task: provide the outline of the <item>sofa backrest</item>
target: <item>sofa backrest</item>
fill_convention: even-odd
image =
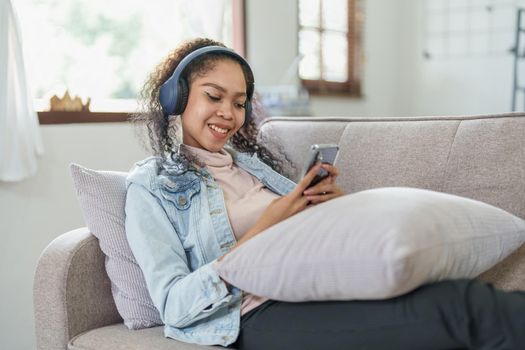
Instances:
[[[404,186],[422,188],[459,195],[483,201],[502,208],[525,219],[525,112],[494,115],[441,117],[368,118],[341,117],[321,118],[278,117],[262,121],[260,138],[269,145],[275,141],[280,144],[288,158],[301,170],[310,145],[314,143],[339,143],[340,151],[337,166],[341,173],[338,182],[347,194],[371,188],[391,186]],[[277,148],[270,146],[273,151]]]

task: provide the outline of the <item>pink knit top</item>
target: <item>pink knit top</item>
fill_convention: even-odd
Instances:
[[[257,179],[241,168],[234,164],[231,155],[223,149],[218,152],[212,152],[202,149],[186,145],[181,145],[186,149],[190,151],[206,164],[206,167],[222,189],[224,196],[226,208],[231,227],[237,241],[254,225],[271,201],[280,196],[274,193],[267,188]],[[259,297],[249,293],[243,293],[243,298],[241,308],[241,316],[268,300],[267,298]]]

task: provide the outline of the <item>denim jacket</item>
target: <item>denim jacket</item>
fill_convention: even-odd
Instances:
[[[228,252],[236,243],[227,214],[222,190],[205,168],[190,170],[182,168],[180,162],[173,160],[163,163],[158,162],[159,158],[151,157],[136,164],[127,177],[126,232],[129,244],[137,261],[143,272],[150,295],[165,325],[165,336],[182,341],[206,345],[219,345],[226,346],[236,341],[240,328],[240,313],[242,291],[235,287],[228,289],[212,265],[216,259]],[[254,176],[273,192],[283,195],[293,190],[296,184],[273,170],[254,155],[237,152],[230,148],[224,147],[232,156],[234,163]]]

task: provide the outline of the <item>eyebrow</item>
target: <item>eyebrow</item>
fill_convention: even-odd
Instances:
[[[227,90],[223,87],[217,84],[209,82],[205,83],[203,83],[202,86],[209,86],[214,88],[224,93],[227,93]],[[238,92],[233,95],[235,96],[247,96],[246,92]]]

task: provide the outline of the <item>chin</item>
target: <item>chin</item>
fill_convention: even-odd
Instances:
[[[208,151],[213,152],[219,152],[224,146],[224,144],[220,144],[222,145],[213,145],[206,147],[205,147]]]

